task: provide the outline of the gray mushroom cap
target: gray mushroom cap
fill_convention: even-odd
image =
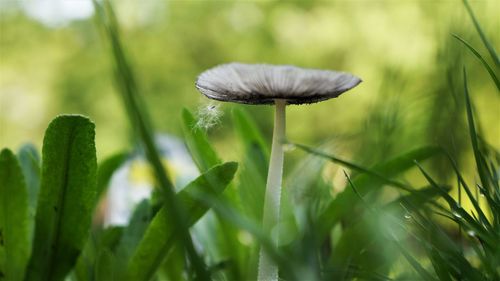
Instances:
[[[250,64],[231,63],[219,65],[202,73],[197,77],[196,87],[200,92],[209,98],[217,100],[248,104],[274,104],[275,99],[284,99],[289,104],[308,104],[318,102],[337,97],[344,92],[351,89],[360,83],[361,79],[349,73],[325,70],[301,68],[287,65]]]

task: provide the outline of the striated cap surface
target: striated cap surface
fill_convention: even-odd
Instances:
[[[214,67],[200,74],[196,82],[196,88],[207,97],[215,100],[249,104],[274,104],[274,99],[285,99],[288,104],[306,104],[318,102],[337,97],[344,92],[351,89],[360,83],[361,79],[349,73],[325,70],[310,69],[287,65],[250,64],[230,63]]]

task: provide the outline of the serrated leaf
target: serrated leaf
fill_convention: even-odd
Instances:
[[[33,251],[26,280],[63,280],[74,265],[86,241],[90,230],[92,215],[96,202],[96,154],[94,140],[94,124],[88,119],[82,116],[74,115],[64,115],[54,119],[46,130],[42,152],[42,174],[37,208]]]
[[[23,280],[24,275],[30,252],[31,243],[30,238],[28,202],[28,193],[23,174],[20,165],[12,151],[7,149],[3,149],[0,154],[0,280],[17,281]]]

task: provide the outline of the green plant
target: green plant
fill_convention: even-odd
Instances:
[[[474,89],[468,83],[471,79],[464,69],[462,77],[455,77],[453,71],[447,74],[462,82],[454,100],[462,110],[467,125],[452,127],[467,136],[477,182],[469,181],[461,151],[433,145],[414,148],[371,164],[372,157],[362,148],[360,155],[346,156],[327,143],[317,147],[289,141],[287,146],[300,156],[300,161],[284,179],[278,245],[261,226],[270,150],[253,117],[241,108],[234,108],[231,117],[242,152],[238,163],[224,162],[209,140],[207,132],[196,126],[196,117],[186,109],[182,114],[184,139],[201,175],[175,194],[153,141],[153,127],[141,102],[136,80],[119,39],[117,24],[109,7],[99,5],[100,26],[105,28],[116,66],[117,83],[136,143],[141,143],[150,165],[154,167],[156,191],[152,199],[140,202],[127,225],[107,227],[91,222],[99,197],[104,195],[111,176],[131,156],[131,152],[118,153],[97,163],[93,124],[88,118],[78,115],[57,116],[47,127],[40,157],[34,145],[24,145],[17,153],[5,148],[0,153],[0,280],[106,280],[257,280],[259,248],[263,247],[279,269],[280,279],[289,280],[500,280],[500,184],[499,180],[500,152],[485,141],[479,120],[481,109],[474,106]],[[478,58],[498,88],[498,72],[496,52],[475,18],[470,7],[466,5],[490,58],[457,35],[457,46],[467,48]],[[451,171],[451,177],[430,165],[438,159],[442,169]],[[338,173],[345,181],[332,180],[332,173]]]

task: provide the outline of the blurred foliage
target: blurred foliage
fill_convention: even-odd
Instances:
[[[423,143],[452,144],[457,151],[463,149],[465,137],[452,129],[463,122],[463,103],[455,97],[457,67],[467,63],[470,68],[471,84],[478,104],[482,109],[480,118],[485,130],[484,137],[496,147],[500,146],[500,128],[494,125],[500,118],[494,85],[481,65],[451,34],[457,34],[486,53],[462,4],[457,1],[297,1],[289,2],[267,1],[118,1],[116,9],[122,28],[122,35],[139,81],[139,88],[144,95],[156,127],[165,132],[181,134],[180,118],[182,106],[195,109],[207,103],[193,86],[197,74],[214,65],[231,61],[277,63],[349,71],[363,78],[364,82],[355,90],[336,100],[309,106],[293,106],[288,112],[288,135],[300,142],[315,143],[334,137],[345,146],[346,155],[360,155],[358,159],[369,163]],[[128,135],[124,114],[113,90],[110,61],[92,17],[46,22],[32,10],[64,1],[29,2],[2,2],[0,22],[0,102],[1,146],[19,147],[25,139],[39,139],[51,116],[62,113],[83,113],[97,122],[97,145],[100,158],[120,150],[127,145],[127,138],[114,138]],[[500,28],[497,14],[498,4],[494,1],[473,2],[473,6],[487,36],[496,47],[500,39],[494,32]],[[209,133],[219,149],[234,141],[235,135],[223,116],[221,124]],[[271,108],[264,106],[247,107],[267,136],[271,133]],[[238,154],[233,150],[221,149],[222,156],[227,159]],[[225,104],[224,112],[234,106]]]
[[[182,247],[192,243],[203,259],[200,272],[208,270],[214,280],[255,279],[258,247],[265,247],[280,267],[280,276],[287,280],[499,280],[500,189],[498,176],[500,139],[498,90],[482,63],[454,34],[471,44],[498,74],[498,64],[460,1],[299,1],[287,2],[185,1],[115,1],[122,39],[137,80],[127,79],[128,65],[118,66],[118,87],[127,101],[124,107],[114,92],[110,53],[88,12],[59,7],[68,14],[44,14],[52,3],[69,3],[53,0],[41,2],[1,2],[0,146],[19,147],[24,140],[38,140],[52,115],[67,112],[87,114],[97,123],[96,142],[99,159],[114,155],[96,168],[94,140],[76,146],[87,150],[87,160],[69,156],[70,162],[52,160],[64,156],[65,147],[57,142],[75,137],[62,129],[47,131],[41,167],[36,147],[23,146],[16,157],[9,149],[2,152],[1,182],[16,182],[11,186],[24,186],[16,195],[25,202],[17,206],[32,222],[37,208],[36,224],[22,228],[23,238],[32,236],[33,250],[29,265],[43,258],[39,249],[47,247],[44,229],[55,221],[64,226],[56,229],[74,245],[69,247],[55,238],[55,253],[46,261],[61,280],[71,270],[71,280],[118,280],[124,275],[173,280],[193,278],[196,256],[183,255]],[[279,246],[274,247],[260,229],[259,222],[271,121],[271,107],[227,105],[220,124],[207,132],[192,128],[198,118],[182,107],[194,108],[206,105],[206,100],[195,91],[193,83],[197,74],[210,66],[229,61],[280,63],[349,71],[365,79],[360,87],[336,100],[308,106],[291,106],[288,111],[288,138],[297,144],[288,147]],[[105,228],[98,224],[88,231],[96,194],[103,192],[112,173],[127,156],[114,154],[139,140],[138,131],[162,187],[171,191],[139,204],[128,226]],[[174,196],[152,140],[152,128],[183,136],[202,175]],[[473,9],[491,46],[498,46],[498,3],[493,1],[473,2]],[[186,212],[192,235],[173,236],[185,216],[165,201],[170,196]],[[67,173],[75,187],[66,199],[51,185]],[[139,92],[151,116],[131,106]],[[70,208],[66,219],[50,211],[54,199],[60,208]],[[22,243],[11,239],[1,250],[15,257],[19,252],[5,250]],[[75,236],[69,226],[83,216],[85,222]],[[25,262],[26,255],[5,267],[9,273]],[[235,176],[236,163],[217,165],[227,158],[237,158],[241,164]],[[66,116],[55,120],[66,119],[79,124],[84,117]],[[2,223],[9,228],[18,224],[3,215]],[[164,240],[164,236],[194,239],[191,241]],[[75,203],[84,205],[86,212],[74,212]],[[115,63],[126,58],[114,49]],[[0,197],[6,199],[10,190],[0,189]],[[72,145],[65,153],[80,155]],[[115,31],[108,38],[116,46]],[[76,197],[83,190],[94,195]],[[154,261],[142,258],[155,253]],[[139,124],[139,130],[131,132],[129,128]],[[321,143],[312,147],[297,143]],[[85,162],[92,168],[82,173]],[[80,20],[68,20],[71,14]]]

